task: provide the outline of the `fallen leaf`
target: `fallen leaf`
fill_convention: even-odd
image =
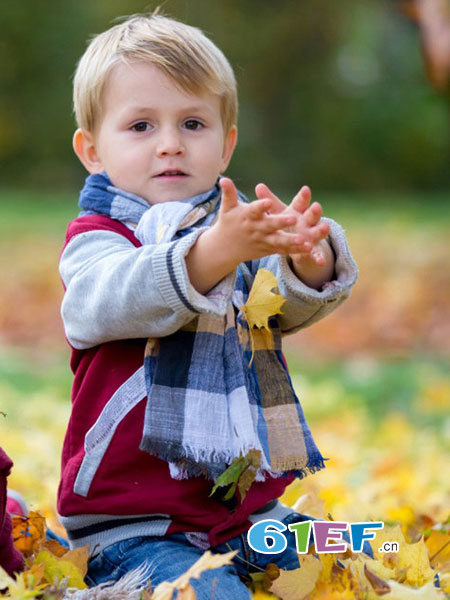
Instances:
[[[374,573],[369,570],[365,564],[364,568],[364,572],[366,577],[372,586],[377,595],[383,595],[391,591],[389,584],[383,579]]]
[[[24,573],[18,574],[15,579],[10,578],[0,567],[0,587],[7,583],[8,591],[5,598],[12,600],[27,600],[41,595],[41,590],[46,586],[44,585],[30,586]],[[9,579],[5,579],[5,574],[6,576]]]
[[[442,600],[442,596],[439,591],[435,587],[432,581],[420,588],[415,588],[393,581],[388,581],[389,585],[391,589],[390,593],[383,596],[383,600]]]
[[[84,576],[80,569],[73,563],[66,559],[67,553],[62,559],[55,556],[48,550],[43,550],[36,555],[34,563],[38,565],[43,563],[45,567],[44,573],[44,577],[49,584],[57,584],[63,580],[67,581],[67,587],[82,589],[87,587],[84,581]]]
[[[177,599],[180,600],[197,600],[197,596],[193,587],[189,584],[187,584],[184,588],[179,591],[178,594]]]
[[[72,563],[80,572],[83,578],[84,578],[87,573],[88,568],[89,552],[89,546],[84,546],[68,551],[64,556],[64,560]]]
[[[314,589],[317,580],[322,567],[320,560],[310,555],[299,556],[301,567],[293,570],[280,570],[280,575],[273,583],[269,590],[278,596],[283,600],[302,600],[308,596]]]
[[[312,493],[308,493],[303,495],[293,504],[292,509],[299,513],[308,515],[323,520],[325,515],[325,501],[317,496],[318,495]]]
[[[158,585],[153,591],[152,600],[171,600],[175,590],[184,590],[189,584],[190,578],[199,578],[204,571],[218,568],[232,563],[232,558],[236,555],[236,551],[223,554],[213,554],[209,551],[206,551],[187,571],[178,578],[172,582],[165,581]]]
[[[430,556],[430,564],[438,571],[450,571],[450,534],[433,529],[430,535],[425,542],[427,548]]]
[[[406,574],[405,583],[418,588],[434,578],[435,573],[431,568],[427,548],[423,539],[419,541],[413,544],[405,544],[399,548],[398,557],[399,555],[399,570],[406,569]]]
[[[26,557],[30,556],[33,552],[45,539],[45,518],[40,514],[31,510],[27,518],[18,514],[12,517],[12,534],[15,547]]]

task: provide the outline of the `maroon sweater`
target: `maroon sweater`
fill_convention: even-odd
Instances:
[[[11,532],[12,530],[11,518],[8,512],[6,512],[7,486],[7,479],[13,465],[12,462],[0,446],[0,566],[10,575],[23,569],[23,558],[20,552],[14,546]]]

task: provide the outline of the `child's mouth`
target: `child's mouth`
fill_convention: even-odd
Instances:
[[[166,170],[156,175],[157,178],[172,179],[184,178],[187,174],[179,170]]]

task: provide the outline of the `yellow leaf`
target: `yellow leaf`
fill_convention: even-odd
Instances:
[[[374,554],[374,558],[383,562],[384,566],[395,569],[395,579],[401,582],[416,587],[422,586],[433,578],[435,573],[430,567],[430,562],[427,548],[423,539],[413,544],[408,544],[405,539],[399,525],[394,527],[386,527],[378,532],[376,538],[371,544]],[[378,550],[385,541],[396,541],[398,544],[398,552],[383,553]]]
[[[277,600],[277,596],[274,595],[268,592],[266,592],[260,589],[257,589],[252,595],[252,600]]]
[[[165,581],[158,585],[153,591],[152,600],[171,600],[176,589],[182,591],[189,587],[190,578],[199,578],[204,571],[211,569],[215,569],[232,563],[232,559],[235,555],[236,551],[223,554],[216,554],[206,551],[185,573],[172,582]]]
[[[251,366],[253,360],[255,349],[254,335],[252,329],[255,327],[267,330],[271,335],[271,331],[268,322],[269,317],[278,314],[282,313],[281,308],[285,300],[280,294],[272,291],[274,288],[278,288],[278,281],[274,274],[265,268],[260,268],[257,272],[255,277],[246,303],[241,308],[241,310],[247,320],[252,351],[252,355],[249,366]]]
[[[377,532],[375,540],[369,542],[372,548],[375,559],[381,561],[386,566],[390,567],[398,565],[398,555],[392,552],[388,553],[380,552],[379,548],[383,546],[385,542],[397,542],[399,549],[405,547],[407,543],[399,525],[393,526],[393,527],[385,525],[385,527]]]
[[[424,586],[419,588],[413,588],[409,586],[401,584],[395,581],[387,581],[391,589],[391,592],[382,596],[382,600],[442,600],[442,596],[434,586],[433,582],[430,582]]]
[[[189,584],[187,584],[183,589],[179,591],[178,596],[177,595],[178,600],[197,600],[197,596],[193,587]]]
[[[55,557],[49,550],[43,550],[37,554],[34,563],[37,564],[44,564],[45,566],[44,576],[47,582],[50,584],[58,583],[64,579],[67,581],[67,587],[82,589],[87,587],[83,579],[83,575],[80,569],[73,563],[66,559],[68,553],[62,558]]]
[[[17,574],[15,580],[11,578],[5,573],[0,566],[0,588],[8,587],[8,594],[4,597],[13,600],[25,600],[41,595],[41,591],[46,585],[41,585],[33,586],[33,584],[27,580],[27,578],[24,573]]]
[[[317,496],[314,492],[310,492],[303,495],[293,504],[292,509],[299,513],[305,514],[320,519],[324,519],[325,515],[325,501]]]
[[[290,571],[280,570],[280,577],[273,582],[269,591],[274,593],[283,600],[302,600],[308,596],[314,589],[317,580],[322,567],[320,560],[310,555],[299,556],[301,567]]]
[[[435,569],[439,571],[450,571],[450,534],[436,530],[432,530],[431,534],[425,542],[430,556],[430,562]]]
[[[9,587],[11,583],[14,583],[14,579],[9,576],[4,569],[0,566],[0,591]]]
[[[282,313],[281,308],[285,301],[281,295],[272,291],[273,289],[278,287],[278,281],[274,274],[265,268],[258,269],[258,271],[253,282],[247,302],[240,308],[245,315],[250,328],[255,327],[264,328],[270,331],[268,323],[268,318],[275,314]]]
[[[435,573],[430,567],[429,557],[426,545],[423,539],[413,544],[405,544],[399,548],[399,570],[406,569],[406,574],[405,583],[417,587],[423,586],[424,584],[433,579]]]
[[[68,561],[72,563],[80,572],[83,578],[84,578],[87,573],[88,568],[89,552],[89,545],[80,547],[73,550],[67,551],[64,557],[64,561]]]
[[[442,574],[440,574],[439,577],[440,584],[441,588],[446,594],[450,594],[450,572]]]

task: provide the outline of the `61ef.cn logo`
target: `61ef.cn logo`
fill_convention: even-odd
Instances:
[[[311,528],[313,529],[315,549],[317,553],[338,553],[345,552],[348,544],[343,540],[342,532],[348,530],[350,534],[350,545],[352,552],[362,552],[364,541],[374,539],[376,534],[374,530],[383,529],[384,522],[359,522],[355,523],[313,520],[289,524],[288,528],[295,536],[297,553],[304,554],[308,552]],[[287,539],[283,533],[287,528],[282,522],[272,519],[265,519],[254,524],[247,533],[248,542],[252,549],[262,554],[277,554],[283,552],[287,546]],[[383,552],[398,552],[398,543],[385,541],[378,551]],[[344,543],[335,543],[329,544],[327,540],[333,540]]]

